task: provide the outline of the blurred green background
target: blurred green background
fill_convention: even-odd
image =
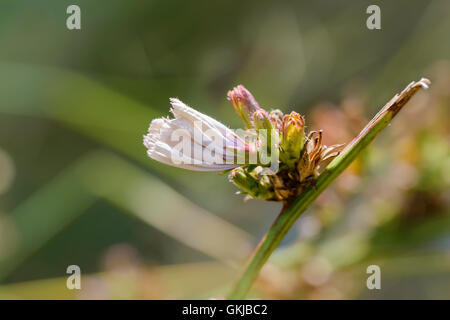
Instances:
[[[153,118],[169,115],[168,97],[180,97],[184,102],[234,128],[243,127],[225,95],[236,84],[244,84],[264,107],[304,113],[309,129],[324,129],[327,144],[349,142],[379,109],[410,82],[427,76],[432,82],[430,90],[418,94],[366,152],[329,188],[295,225],[263,271],[249,297],[281,299],[311,299],[450,298],[450,130],[449,119],[450,57],[450,2],[446,0],[354,1],[127,1],[3,0],[0,4],[0,299],[104,299],[205,298],[223,296],[235,279],[246,258],[278,214],[280,204],[251,200],[246,203],[224,176],[214,173],[191,172],[165,166],[148,158],[141,140]],[[366,268],[373,263],[382,267],[382,290],[366,289]],[[82,290],[66,289],[66,267],[79,264],[82,272]],[[381,30],[366,29],[366,8],[373,3],[381,6]],[[66,29],[66,8],[71,4],[80,5],[82,30]]]

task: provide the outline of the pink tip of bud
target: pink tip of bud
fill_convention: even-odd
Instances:
[[[252,122],[252,117],[254,112],[261,109],[262,110],[258,103],[256,101],[252,94],[242,85],[238,85],[238,86],[227,92],[227,97],[231,102],[233,106],[244,122],[247,128],[251,128],[253,123]]]
[[[260,108],[259,104],[257,102],[251,93],[242,85],[238,85],[238,86],[229,91],[227,95],[229,100],[234,104],[242,103],[249,111],[253,111],[253,112]]]
[[[294,128],[297,130],[301,130],[304,128],[305,124],[304,120],[302,116],[296,112],[292,111],[289,115],[285,115],[283,118],[283,130],[287,135],[287,130]]]
[[[255,119],[259,119],[257,120],[263,121],[268,118],[268,114],[265,110],[261,109],[258,110],[253,113],[253,118]]]

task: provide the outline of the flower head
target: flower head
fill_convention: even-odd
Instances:
[[[246,130],[232,130],[216,120],[186,105],[178,99],[170,98],[172,118],[158,118],[151,122],[148,132],[144,137],[144,144],[147,148],[147,155],[153,159],[172,166],[199,171],[219,171],[230,170],[229,179],[250,198],[288,202],[300,193],[317,177],[324,162],[338,155],[337,146],[328,147],[322,144],[322,131],[312,131],[305,138],[305,119],[295,111],[285,116],[280,110],[267,111],[260,107],[250,92],[240,85],[228,92],[228,97],[245,124]]]
[[[195,110],[176,98],[171,98],[170,102],[172,106],[171,111],[175,118],[174,119],[164,118],[159,118],[152,121],[149,128],[147,135],[144,135],[144,144],[147,148],[147,153],[149,157],[160,162],[173,166],[192,170],[203,171],[221,171],[233,168],[237,166],[236,160],[239,152],[253,152],[254,148],[247,143],[232,130],[216,120]]]

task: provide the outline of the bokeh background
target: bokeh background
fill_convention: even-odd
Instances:
[[[431,90],[419,92],[386,130],[298,221],[261,273],[250,298],[311,299],[450,298],[450,127],[449,123],[450,51],[450,2],[446,0],[354,1],[198,1],[62,0],[46,1],[3,0],[0,4],[0,299],[61,299],[154,299],[205,298],[223,296],[236,278],[246,258],[274,220],[281,205],[252,200],[246,203],[224,176],[214,173],[190,172],[162,165],[146,157],[142,136],[153,118],[168,115],[168,97],[179,97],[188,104],[234,128],[243,127],[225,95],[236,84],[244,84],[264,107],[304,113],[309,129],[324,129],[327,143],[347,143],[386,102],[410,82],[427,76],[432,82]],[[71,3],[81,6],[82,30],[69,31],[66,27],[66,9]],[[74,263],[82,270],[82,290],[66,289],[66,268]],[[366,289],[366,268],[374,263],[382,268],[381,290]],[[366,29],[366,8],[372,4],[380,5],[382,30]]]

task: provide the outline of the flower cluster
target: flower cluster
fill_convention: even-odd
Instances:
[[[166,164],[192,170],[209,171],[228,171],[230,180],[249,198],[255,198],[276,201],[289,202],[314,181],[326,161],[328,161],[339,154],[338,148],[342,145],[336,145],[328,147],[322,144],[322,131],[305,133],[305,119],[299,114],[295,112],[285,115],[279,109],[267,111],[261,107],[250,92],[241,85],[228,92],[228,98],[244,123],[246,130],[232,130],[221,123],[193,109],[177,99],[171,99],[173,119],[165,118],[156,119],[151,122],[148,134],[144,136],[144,141],[149,157]]]

